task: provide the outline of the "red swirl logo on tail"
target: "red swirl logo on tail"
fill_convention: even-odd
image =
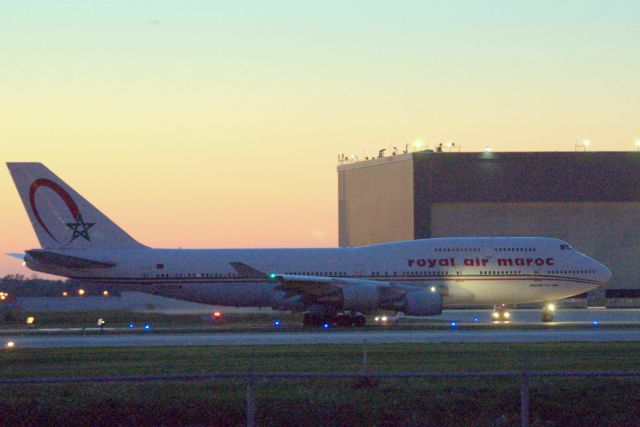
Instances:
[[[32,211],[37,220],[47,234],[56,242],[61,243],[51,232],[43,220],[36,206],[35,197],[37,190],[42,187],[46,187],[54,191],[63,201],[69,210],[75,222],[65,224],[74,232],[69,242],[73,242],[77,237],[82,237],[88,241],[90,241],[88,230],[96,224],[94,223],[85,223],[77,205],[70,195],[58,184],[48,179],[38,179],[32,183],[29,192],[29,199]]]

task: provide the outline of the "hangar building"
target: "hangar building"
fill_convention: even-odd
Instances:
[[[560,238],[569,242],[577,249],[601,261],[612,270],[613,276],[606,289],[594,292],[595,303],[602,303],[606,297],[608,305],[637,305],[640,300],[640,152],[508,152],[458,153],[420,151],[339,165],[339,246],[354,246],[393,241],[434,237],[473,236],[543,236]]]

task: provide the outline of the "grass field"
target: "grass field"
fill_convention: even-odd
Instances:
[[[371,387],[361,387],[358,380],[263,380],[256,385],[258,423],[262,425],[511,425],[519,423],[519,382],[511,379],[409,380],[381,380]],[[226,379],[200,383],[80,384],[0,387],[0,424],[59,424],[94,425],[134,424],[201,424],[240,425],[244,423],[245,385],[242,381]],[[232,371],[335,371],[358,372],[362,367],[363,346],[319,346],[113,348],[95,349],[13,350],[0,352],[0,374],[4,377],[112,375]],[[528,364],[533,370],[589,370],[638,369],[640,343],[556,343],[550,344],[491,344],[368,345],[368,368],[373,371],[474,371],[517,370]],[[636,425],[640,415],[640,384],[638,380],[612,379],[538,379],[531,382],[531,417],[535,425]]]

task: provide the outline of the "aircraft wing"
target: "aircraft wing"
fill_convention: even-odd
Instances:
[[[380,288],[392,288],[391,284],[386,282],[362,279],[328,277],[324,276],[292,275],[273,273],[266,273],[240,262],[231,262],[232,267],[243,277],[263,280],[267,280],[279,282],[279,286],[274,289],[285,291],[291,295],[302,294],[306,294],[318,296],[325,295],[340,288],[348,286],[370,286]]]

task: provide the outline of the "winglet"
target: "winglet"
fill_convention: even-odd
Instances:
[[[230,262],[229,264],[235,269],[237,273],[246,278],[253,279],[264,279],[269,277],[269,275],[250,266],[241,262]]]

